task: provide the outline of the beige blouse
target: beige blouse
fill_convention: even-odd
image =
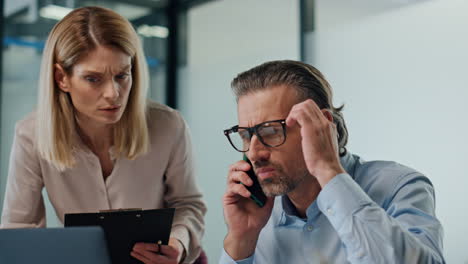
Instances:
[[[30,227],[45,227],[45,209],[42,194],[42,188],[46,188],[50,200],[59,219],[63,223],[65,213],[94,212],[104,209],[135,208],[150,209],[172,207],[176,208],[171,236],[180,240],[188,252],[184,263],[191,263],[200,253],[200,241],[204,231],[204,216],[206,208],[195,180],[190,136],[186,123],[178,112],[166,106],[151,102],[148,111],[151,148],[148,153],[133,160],[122,158],[116,158],[112,173],[104,180],[98,157],[85,147],[81,147],[76,153],[76,167],[61,172],[54,168],[51,164],[39,157],[35,141],[35,114],[33,113],[17,123],[11,154],[7,187],[0,227],[7,228]]]

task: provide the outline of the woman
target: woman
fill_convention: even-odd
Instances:
[[[130,23],[124,18],[109,9],[97,7],[83,7],[75,10],[65,17],[52,29],[45,47],[41,68],[38,110],[17,123],[11,157],[7,188],[2,217],[2,227],[45,227],[45,210],[41,192],[44,186],[58,217],[63,222],[65,213],[94,212],[104,209],[133,208],[150,209],[168,207],[176,208],[169,245],[161,249],[162,255],[157,254],[157,245],[137,243],[130,255],[146,263],[192,263],[200,251],[200,241],[204,228],[203,218],[206,209],[194,180],[190,138],[186,124],[178,112],[166,106],[146,101],[148,78],[147,68],[139,38]]]

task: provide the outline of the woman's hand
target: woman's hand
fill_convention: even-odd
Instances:
[[[143,242],[135,244],[131,253],[131,256],[141,261],[146,264],[176,264],[180,263],[182,257],[184,252],[184,248],[182,244],[178,239],[171,237],[169,241],[168,245],[159,245],[155,243],[143,243]]]

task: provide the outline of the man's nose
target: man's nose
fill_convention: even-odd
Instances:
[[[270,156],[270,149],[262,143],[256,135],[253,135],[251,139],[248,153],[248,157],[252,163],[253,163],[260,160],[268,160]]]

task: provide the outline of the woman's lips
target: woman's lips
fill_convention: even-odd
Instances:
[[[117,112],[120,108],[122,106],[113,106],[111,107],[107,107],[99,109],[102,111],[109,112]]]

